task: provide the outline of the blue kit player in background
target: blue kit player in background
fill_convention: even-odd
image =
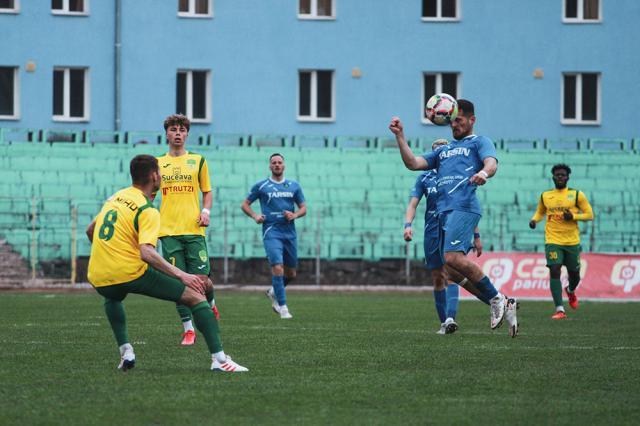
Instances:
[[[424,195],[426,204],[424,224],[424,246],[425,266],[431,273],[435,306],[441,325],[436,334],[452,334],[459,328],[455,320],[457,314],[459,301],[459,286],[461,286],[487,304],[490,304],[469,281],[450,268],[445,268],[439,245],[439,218],[437,210],[438,194],[437,190],[438,176],[434,170],[429,170],[420,174],[410,192],[409,201],[406,211],[403,236],[406,242],[413,240],[412,224],[418,206]],[[482,244],[479,231],[476,227],[474,234],[473,246],[478,256],[482,255]],[[448,144],[447,139],[436,139],[431,146],[434,151],[439,147]],[[459,284],[450,283],[456,281]]]
[[[297,257],[297,236],[294,221],[306,214],[306,206],[302,189],[298,183],[284,177],[285,164],[284,157],[280,154],[276,153],[271,155],[269,161],[271,173],[271,177],[257,182],[251,189],[246,199],[241,206],[243,212],[258,224],[262,224],[263,242],[272,273],[272,288],[267,291],[267,295],[271,301],[274,312],[278,313],[282,319],[292,318],[286,303],[285,287],[296,277]],[[257,214],[250,206],[258,198],[260,202],[261,214]],[[294,210],[297,204],[298,210]]]
[[[490,329],[497,329],[502,323],[506,314],[509,324],[509,336],[516,337],[518,329],[516,313],[517,305],[515,299],[508,299],[496,289],[479,266],[465,257],[472,246],[473,235],[481,217],[480,203],[475,193],[478,185],[483,185],[496,173],[498,163],[495,147],[489,138],[473,134],[473,127],[476,120],[473,103],[461,98],[458,102],[459,114],[451,123],[453,139],[450,143],[420,156],[415,156],[406,142],[401,121],[396,117],[392,118],[389,128],[395,135],[403,162],[409,170],[424,170],[435,169],[438,174],[438,209],[440,225],[440,246],[446,265],[470,280],[486,299],[490,300]]]

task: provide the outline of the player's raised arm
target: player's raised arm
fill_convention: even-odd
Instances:
[[[426,170],[428,167],[427,161],[422,157],[416,157],[409,147],[406,141],[403,130],[403,125],[398,117],[393,117],[389,126],[390,131],[394,134],[399,148],[402,159],[406,167],[410,170]]]

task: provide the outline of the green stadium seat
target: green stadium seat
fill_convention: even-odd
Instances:
[[[20,145],[32,145],[25,142],[40,142],[41,133],[38,129],[18,128],[0,128],[0,144],[11,144],[15,146]]]
[[[293,137],[292,146],[299,148],[325,148],[329,147],[329,139],[325,136],[299,135]]]
[[[131,145],[166,145],[166,135],[164,132],[144,131],[131,131],[125,133],[126,144]]]
[[[81,142],[81,132],[76,130],[54,129],[42,130],[42,142],[53,143],[51,144],[64,143],[77,143]]]
[[[335,147],[342,149],[352,149],[356,148],[369,149],[375,149],[375,139],[370,137],[364,136],[338,136],[335,141]]]
[[[125,142],[124,133],[120,131],[102,130],[87,130],[85,133],[85,138],[84,142],[87,144],[94,144],[97,146],[100,144],[110,145],[113,144],[122,144]]]
[[[239,134],[219,134],[216,133],[209,135],[208,141],[211,146],[223,147],[227,147],[231,148],[235,147],[248,146],[249,144],[249,137],[245,135]]]
[[[582,149],[587,149],[586,142],[576,138],[558,138],[554,139],[546,139],[546,148],[551,152],[579,151]]]
[[[538,152],[544,149],[544,145],[543,142],[537,139],[502,139],[502,149],[511,152]]]
[[[624,139],[619,139],[591,138],[588,142],[589,149],[595,152],[602,151],[607,152],[626,151],[629,147],[628,141]]]
[[[255,134],[257,135],[251,135],[249,139],[250,141],[249,145],[253,147],[270,147],[274,148],[291,146],[290,138],[288,136],[282,135]]]

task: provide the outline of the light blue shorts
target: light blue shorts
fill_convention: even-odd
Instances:
[[[443,254],[447,252],[462,252],[466,255],[473,246],[473,239],[474,231],[482,217],[478,214],[468,212],[452,210],[452,211],[443,212],[440,216],[440,248]]]
[[[265,251],[270,265],[272,266],[281,264],[288,267],[295,268],[297,265],[297,242],[296,238],[287,238],[274,237],[263,240]]]

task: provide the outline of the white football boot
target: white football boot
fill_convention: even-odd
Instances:
[[[282,319],[291,319],[292,317],[292,316],[288,309],[287,305],[281,305],[283,306],[279,306],[279,311],[281,320]]]
[[[441,323],[440,329],[435,334],[442,335],[446,334],[446,328],[445,323]]]
[[[118,368],[122,371],[125,372],[135,367],[135,356],[133,348],[130,344],[125,344],[120,348],[121,358]]]
[[[453,318],[449,317],[450,318],[447,318],[444,324],[445,330],[445,334],[452,334],[456,332],[458,328],[458,325]]]
[[[490,314],[491,312],[490,323],[491,329],[495,329],[501,326],[504,319],[506,300],[505,296],[500,293],[490,300]]]
[[[211,368],[212,371],[223,372],[245,372],[250,371],[245,367],[240,365],[232,360],[230,356],[226,355],[226,359],[223,363],[218,361],[215,356],[213,358]]]
[[[509,325],[509,336],[513,338],[517,337],[518,331],[517,309],[519,309],[519,304],[515,298],[508,298],[506,301],[505,316],[507,321]]]
[[[269,299],[271,303],[274,313],[279,314],[280,312],[278,302],[277,302],[273,288],[269,288],[266,293],[266,295]]]

